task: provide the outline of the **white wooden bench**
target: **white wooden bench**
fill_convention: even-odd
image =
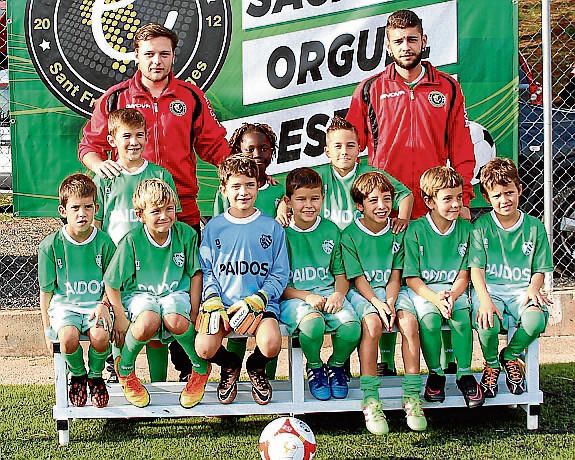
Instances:
[[[184,409],[179,404],[179,395],[184,385],[178,381],[146,384],[151,397],[151,404],[144,408],[138,408],[126,402],[119,384],[109,384],[110,401],[106,408],[91,407],[89,400],[85,407],[76,407],[68,404],[68,373],[58,342],[54,342],[54,359],[56,402],[53,409],[60,445],[67,445],[69,441],[69,428],[71,419],[146,418],[218,416],[269,414],[284,414],[295,415],[308,413],[361,411],[362,392],[359,388],[359,378],[352,378],[348,398],[341,400],[319,401],[310,394],[304,376],[304,357],[297,338],[288,337],[289,380],[273,380],[273,401],[263,407],[252,400],[250,382],[238,382],[238,397],[231,405],[223,405],[218,402],[216,392],[217,383],[209,381],[203,401],[192,409]],[[539,387],[539,344],[536,340],[529,348],[526,354],[526,371],[527,391],[519,396],[510,394],[505,383],[503,372],[499,380],[499,393],[495,399],[486,399],[485,406],[519,406],[527,412],[527,428],[533,430],[538,428],[539,405],[543,402],[543,394]],[[384,377],[380,394],[385,410],[401,410],[402,377]],[[424,409],[465,407],[465,403],[455,383],[455,375],[447,375],[445,401],[441,404],[424,402]],[[282,327],[282,335],[287,336],[286,330]]]

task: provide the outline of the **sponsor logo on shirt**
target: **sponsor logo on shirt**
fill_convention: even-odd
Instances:
[[[446,96],[442,93],[438,91],[431,91],[428,96],[428,100],[433,107],[440,108],[445,106],[446,104]]]
[[[380,99],[382,100],[399,97],[404,95],[407,93],[403,90],[398,91],[389,93],[385,93],[381,94]]]
[[[531,277],[531,270],[528,268],[512,267],[502,264],[486,264],[486,274],[492,277],[512,281],[520,281],[529,282]]]
[[[179,283],[178,281],[174,281],[169,284],[164,282],[155,286],[153,285],[138,284],[138,290],[144,292],[148,292],[155,295],[160,295],[166,292],[170,292],[170,293],[174,292],[178,289]]]
[[[368,271],[364,271],[364,275],[368,282],[374,282],[379,283],[383,282],[386,283],[389,279],[391,273],[391,269],[383,270],[379,269]]]
[[[457,250],[459,255],[462,257],[464,257],[467,251],[467,243],[460,243]]]
[[[260,236],[260,243],[263,249],[266,249],[270,247],[273,241],[271,235],[264,234]]]
[[[322,280],[326,280],[330,275],[329,268],[323,267],[318,267],[308,266],[306,267],[298,268],[290,272],[290,277],[294,283],[296,282],[313,281],[317,279]]]
[[[183,252],[173,253],[173,260],[175,264],[179,267],[184,267],[185,257]]]
[[[522,243],[522,252],[527,256],[528,256],[533,252],[534,248],[534,243],[531,241],[527,241]]]
[[[223,275],[245,275],[250,274],[254,276],[267,276],[269,269],[269,264],[266,262],[262,263],[255,261],[250,262],[241,260],[237,261],[224,263],[219,263],[219,272]]]
[[[132,208],[128,209],[113,209],[110,213],[109,222],[118,222],[131,223],[138,222],[138,218],[136,214],[135,209]]]
[[[324,240],[322,244],[322,248],[325,253],[329,255],[330,254],[332,253],[334,246],[334,241],[332,240]]]
[[[126,104],[126,108],[141,109],[150,109],[152,108],[151,104],[147,103],[128,103],[130,104]]]
[[[344,209],[345,210],[337,209],[324,209],[323,217],[337,224],[350,224],[354,219],[356,215],[355,211]]]
[[[95,280],[85,281],[81,280],[83,281],[65,282],[66,295],[68,296],[72,295],[95,294],[101,294],[104,284],[102,280]]]
[[[101,268],[102,268],[102,256],[101,254],[97,254],[95,258],[95,262],[98,267]]]
[[[421,274],[423,279],[428,283],[434,283],[453,282],[457,276],[458,272],[457,270],[449,270],[451,271],[443,270],[436,270],[433,269],[429,270],[423,270]]]

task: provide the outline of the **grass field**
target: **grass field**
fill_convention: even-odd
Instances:
[[[314,429],[318,443],[318,458],[327,459],[434,458],[471,458],[476,460],[487,458],[567,458],[575,458],[575,363],[541,366],[541,383],[545,400],[540,418],[540,429],[536,432],[527,432],[523,410],[506,408],[488,408],[471,411],[465,409],[428,411],[430,429],[424,433],[412,433],[405,426],[402,413],[394,412],[388,415],[392,433],[386,437],[380,438],[366,433],[360,413],[308,416],[303,419]],[[119,421],[93,421],[77,420],[72,423],[70,446],[63,448],[58,446],[54,422],[51,417],[51,408],[54,398],[52,386],[23,386],[7,385],[0,388],[0,458],[5,459],[129,459],[259,459],[256,446],[261,431],[271,417],[248,417],[237,420],[207,419],[164,419],[151,422]]]

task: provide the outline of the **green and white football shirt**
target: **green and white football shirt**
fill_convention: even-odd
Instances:
[[[138,184],[145,179],[160,179],[167,183],[173,191],[177,194],[172,176],[166,169],[145,160],[143,165],[137,170],[131,173],[123,170],[120,176],[113,179],[94,177],[94,181],[97,187],[97,196],[96,201],[99,207],[94,219],[102,222],[102,230],[109,234],[113,241],[117,244],[126,233],[140,224],[133,208],[132,196]],[[181,207],[178,200],[176,204],[176,211],[181,213]]]
[[[121,241],[111,262],[104,276],[104,282],[111,287],[121,291],[123,299],[135,293],[145,292],[161,297],[177,291],[190,291],[190,279],[196,272],[200,270],[197,245],[197,232],[185,223],[176,221],[170,230],[169,238],[161,247],[151,238],[146,227],[142,225],[130,231]]]
[[[115,249],[115,245],[107,234],[95,228],[89,238],[81,243],[76,242],[64,228],[48,236],[40,243],[38,251],[38,276],[40,291],[53,293],[51,303],[65,304],[70,311],[81,313],[89,313],[102,298],[104,292],[103,287],[103,276],[113,256]]]
[[[379,170],[366,164],[362,163],[355,166],[346,176],[342,177],[337,173],[331,164],[327,164],[314,168],[320,175],[322,179],[324,194],[324,199],[321,214],[324,218],[333,221],[342,230],[357,218],[361,217],[361,213],[357,210],[350,193],[354,180],[365,172],[378,171]],[[395,191],[393,203],[393,209],[398,209],[399,205],[403,198],[411,193],[409,189],[400,182],[384,171],[381,171],[390,181]]]
[[[404,232],[394,235],[391,229],[391,224],[389,218],[386,227],[378,233],[373,233],[362,224],[361,220],[357,219],[343,231],[341,240],[343,260],[347,278],[351,280],[363,274],[373,288],[386,287],[393,268],[402,270],[404,257],[403,244]]]
[[[338,227],[332,222],[318,217],[316,223],[307,230],[301,230],[293,223],[285,230],[290,264],[290,278],[287,285],[297,289],[316,292],[335,285],[335,275],[345,274],[341,253],[340,234]]]
[[[442,234],[433,222],[429,213],[410,223],[404,238],[405,258],[403,272],[403,278],[419,277],[427,284],[446,284],[453,283],[457,276],[459,271],[468,269],[468,247],[472,225],[461,217],[454,221],[446,233]]]
[[[277,208],[285,193],[285,187],[279,183],[276,185],[266,184],[258,190],[258,194],[255,203],[254,207],[261,211],[262,214],[271,217],[275,219],[277,212]],[[214,201],[213,216],[220,215],[230,207],[229,202],[218,189]]]
[[[518,221],[515,225],[507,229],[502,227],[493,210],[477,219],[472,231],[469,265],[472,267],[485,269],[486,283],[491,292],[505,294],[511,288],[523,289],[527,288],[534,273],[543,273],[553,271],[552,256],[545,229],[541,221],[527,214],[522,212]]]

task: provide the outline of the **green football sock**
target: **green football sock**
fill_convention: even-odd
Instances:
[[[102,372],[106,364],[106,360],[110,352],[110,345],[106,350],[102,352],[97,351],[90,345],[88,352],[88,366],[89,370],[88,374],[88,378],[94,378],[102,376]]]
[[[363,403],[367,403],[366,402],[369,397],[379,400],[379,396],[380,378],[376,376],[362,375],[360,378],[360,388],[363,392]]]
[[[234,353],[243,361],[245,355],[247,344],[247,338],[229,338],[227,344],[226,349],[230,352]]]
[[[121,377],[125,377],[134,371],[136,358],[145,345],[146,341],[138,341],[133,335],[131,326],[127,332],[125,338],[124,345],[121,350],[121,357],[118,372]]]
[[[265,368],[266,376],[269,380],[274,380],[276,376],[276,372],[278,363],[278,357],[275,357],[267,363]]]
[[[380,358],[381,362],[387,364],[389,370],[395,371],[395,349],[397,338],[397,332],[390,333],[383,333],[379,341],[380,354]]]
[[[546,324],[546,317],[544,313],[539,310],[527,310],[522,314],[520,323],[506,349],[504,353],[504,360],[516,360],[524,350],[545,330]]]
[[[442,330],[441,338],[442,338],[441,364],[444,369],[448,368],[448,364],[455,361],[455,356],[452,343],[451,332],[450,330]]]
[[[323,363],[321,359],[320,354],[323,343],[323,339],[325,331],[325,322],[323,318],[318,316],[307,320],[301,321],[299,325],[299,341],[303,352],[306,358],[308,368],[317,368],[322,367]]]
[[[78,344],[78,348],[73,352],[69,354],[63,352],[62,355],[67,364],[69,371],[71,375],[77,377],[81,376],[86,375],[86,372],[83,355],[83,351],[82,347]]]
[[[112,343],[111,348],[112,356],[114,360],[119,356],[121,355],[121,349],[114,343]]]
[[[167,380],[168,354],[168,344],[161,344],[161,347],[151,346],[149,342],[146,346],[146,354],[151,382],[163,382]]]
[[[419,398],[421,393],[422,385],[422,379],[421,374],[405,374],[403,378],[402,383],[403,396],[411,396]]]
[[[191,322],[189,326],[185,333],[180,335],[172,334],[174,337],[182,347],[190,359],[193,366],[193,370],[199,374],[204,375],[208,372],[208,362],[204,360],[198,356],[195,350],[195,342],[196,332],[193,324]]]
[[[419,322],[421,347],[424,358],[430,372],[434,372],[440,375],[444,375],[440,360],[441,346],[441,334],[442,318],[439,313],[428,313],[421,318]]]
[[[469,310],[463,309],[454,311],[453,310],[451,318],[448,321],[451,331],[454,353],[456,357],[457,365],[457,371],[456,378],[459,379],[465,375],[471,375],[472,345],[472,334]]]
[[[488,366],[495,369],[500,369],[500,364],[498,358],[499,336],[501,328],[501,322],[498,317],[493,315],[494,326],[488,329],[477,327],[478,336],[484,359]]]
[[[334,335],[332,335],[332,343],[333,349],[332,354],[328,361],[328,366],[343,367],[346,361],[357,346],[361,336],[361,326],[359,322],[348,322],[340,325],[336,330]]]

